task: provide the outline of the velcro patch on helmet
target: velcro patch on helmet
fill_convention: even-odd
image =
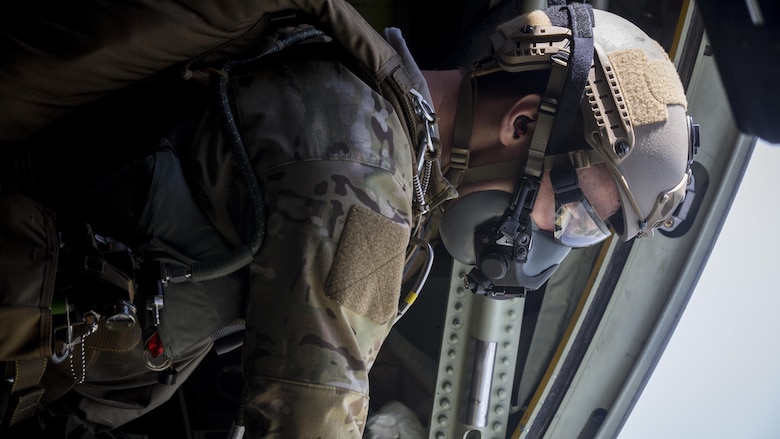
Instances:
[[[608,54],[609,61],[616,76],[633,125],[638,126],[667,121],[667,105],[681,105],[687,109],[687,102],[684,90],[674,66],[668,59],[658,60],[649,60],[644,50],[637,48],[612,52]]]

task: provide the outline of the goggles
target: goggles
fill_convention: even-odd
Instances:
[[[572,166],[551,171],[550,175],[555,195],[555,202],[556,208],[553,234],[556,240],[566,246],[574,248],[588,247],[600,243],[610,236],[611,230],[598,215],[579,187],[576,171]]]

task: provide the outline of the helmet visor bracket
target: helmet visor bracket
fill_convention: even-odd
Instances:
[[[639,220],[637,238],[653,236],[653,230],[658,227],[662,226],[665,221],[671,216],[678,205],[683,202],[686,194],[686,189],[691,177],[691,171],[689,167],[685,173],[679,183],[673,188],[659,195],[652,211],[646,216],[644,216],[625,178],[619,169],[612,163],[608,161],[606,162],[619,186],[620,190],[631,206],[636,216]]]
[[[660,194],[654,208],[644,221],[649,225],[651,230],[661,226],[666,222],[680,203],[682,203],[686,195],[686,189],[690,180],[692,170],[688,169],[679,183],[672,189],[664,193]]]

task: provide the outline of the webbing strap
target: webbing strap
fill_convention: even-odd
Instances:
[[[577,150],[569,152],[544,156],[545,169],[550,169],[560,167],[572,166],[576,169],[586,168],[592,165],[605,162],[605,158],[600,154],[594,150]]]
[[[30,360],[14,361],[13,365],[14,371],[13,382],[10,389],[10,394],[6,411],[6,415],[2,421],[2,427],[10,427],[34,415],[39,402],[45,390],[39,387],[40,382],[47,366],[47,358],[39,358]]]
[[[456,188],[462,183],[468,169],[469,163],[469,145],[472,132],[473,114],[473,110],[476,94],[476,84],[474,80],[474,69],[471,69],[468,74],[464,76],[460,85],[455,120],[453,146],[450,157],[449,169],[446,176],[447,180]]]
[[[484,165],[469,168],[468,172],[462,179],[461,184],[466,184],[502,178],[517,177],[518,173],[518,170],[522,168],[524,161],[508,161],[504,162]]]
[[[561,136],[565,134],[577,113],[592,61],[593,53],[591,6],[586,4],[575,4],[564,7],[556,6],[549,8],[547,14],[554,25],[572,28],[572,52],[568,53],[561,51],[551,57],[553,64],[546,90],[538,111],[536,125],[529,149],[527,161],[508,213],[500,228],[501,234],[516,240],[520,229],[527,226],[535,201],[544,168],[544,158],[551,142],[551,135]],[[554,15],[564,8],[568,13],[570,23],[562,23]],[[583,78],[579,69],[586,64]],[[529,245],[519,244],[528,251]],[[586,49],[590,42],[590,52]],[[582,79],[582,84],[577,84]]]
[[[90,247],[83,250],[65,247],[60,254],[61,266],[76,272],[108,283],[127,293],[126,300],[132,303],[135,297],[135,285],[133,280],[121,270],[107,261],[105,256],[96,248]]]
[[[594,25],[592,7],[584,3],[572,3],[565,6],[560,5],[550,7],[545,12],[551,20],[554,25],[572,29],[572,42],[569,60],[568,74],[558,102],[558,112],[554,129],[550,134],[548,152],[557,152],[565,150],[567,145],[560,144],[562,139],[570,129],[576,117],[583,94],[592,62],[594,50],[593,35],[593,29]]]
[[[544,161],[549,140],[558,112],[560,99],[567,75],[568,60],[561,56],[554,56],[552,69],[545,92],[538,110],[537,118],[525,168],[525,174],[537,178],[542,176]]]
[[[135,295],[135,285],[132,279],[122,271],[106,261],[101,255],[96,261],[100,264],[99,268],[91,271],[87,265],[89,263],[85,261],[85,268],[84,272],[107,282],[128,293],[127,301],[133,302]],[[90,260],[91,255],[87,255],[84,260],[86,261]]]
[[[559,137],[565,136],[576,116],[592,62],[593,54],[593,29],[592,8],[589,4],[575,3],[564,6],[558,5],[548,8],[545,12],[555,26],[572,28],[572,43],[571,52],[566,60],[560,54],[552,57],[554,64],[540,108],[525,170],[525,175],[540,177],[544,168],[544,157],[549,151],[556,152]]]
[[[105,325],[105,319],[101,319],[97,331],[87,337],[85,340],[86,347],[93,350],[119,353],[120,352],[128,352],[137,346],[142,341],[142,333],[141,326],[138,322],[128,331],[110,330]]]

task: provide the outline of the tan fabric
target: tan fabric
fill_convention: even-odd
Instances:
[[[412,218],[411,189],[412,158],[399,116],[385,99],[337,62],[297,56],[281,57],[234,78],[236,113],[244,123],[244,142],[262,184],[267,215],[265,239],[251,266],[244,365],[249,397],[245,413],[248,437],[302,438],[311,437],[360,437],[365,424],[369,391],[368,374],[393,320],[383,324],[397,308],[400,291],[399,255],[406,251]],[[202,136],[193,157],[213,157],[222,144]],[[206,114],[200,126],[210,134],[219,133],[219,120]],[[232,205],[246,198],[236,191],[234,199],[215,199],[212,206]],[[205,193],[218,194],[210,189],[210,180],[201,181]],[[199,160],[204,167],[212,164]]]
[[[127,331],[111,331],[105,327],[105,319],[100,319],[98,330],[93,334],[87,337],[85,341],[87,348],[97,350],[111,352],[126,352],[131,350],[140,343],[142,338],[141,333],[141,325],[137,324],[131,329]]]
[[[628,49],[609,53],[608,57],[616,76],[634,127],[667,121],[668,115],[666,105],[680,105],[685,108],[687,104],[685,94],[673,65],[667,60],[658,60],[650,61],[642,49]]]
[[[403,268],[406,245],[409,233],[408,229],[380,215],[360,206],[354,206],[350,212],[326,287],[327,294],[336,301],[381,324],[386,323],[397,314],[399,294],[387,294],[386,285],[400,285]]]
[[[368,395],[332,386],[299,383],[280,379],[259,380],[256,387],[264,389],[250,400],[245,414],[249,432],[263,430],[263,426],[253,425],[260,419],[276,419],[280,424],[277,428],[273,428],[261,436],[255,436],[250,433],[248,437],[261,437],[269,439],[291,438],[300,439],[330,438],[335,439],[357,439],[362,436],[368,412]]]

